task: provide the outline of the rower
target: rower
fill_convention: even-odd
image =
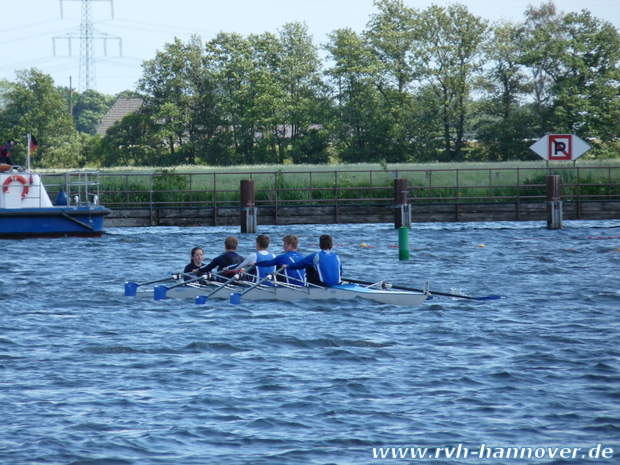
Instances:
[[[261,271],[263,267],[270,267],[275,266],[277,269],[304,259],[303,255],[297,251],[298,243],[298,237],[294,235],[288,235],[283,238],[283,248],[285,253],[278,256],[271,260],[255,263],[255,266],[259,267]],[[306,282],[305,269],[294,270],[285,268],[284,271],[284,276],[279,274],[275,276],[288,284],[299,286],[305,286]]]
[[[270,244],[270,239],[268,235],[263,234],[256,237],[256,252],[252,253],[247,257],[238,265],[234,269],[235,272],[243,269],[250,265],[257,265],[263,262],[274,260],[274,255],[267,250]],[[272,265],[260,265],[260,268],[255,268],[250,272],[248,274],[251,282],[256,282],[260,279],[265,278],[266,276],[275,272],[275,267]]]
[[[192,279],[187,274],[197,273],[203,265],[204,253],[203,249],[199,247],[194,247],[191,251],[191,260],[189,264],[185,268],[183,272],[186,276],[184,276],[184,280]]]
[[[234,265],[241,263],[243,261],[243,257],[236,253],[239,241],[235,236],[229,236],[224,240],[225,252],[212,260],[209,264],[203,267],[199,268],[198,273],[200,274],[204,274],[208,273],[214,269],[219,272],[229,268]],[[226,274],[231,273],[231,277],[233,273],[232,271],[228,271],[224,275],[224,277],[218,277],[217,281],[226,281]]]
[[[333,241],[331,235],[321,235],[319,243],[321,251],[307,256],[301,260],[289,265],[282,265],[287,270],[295,270],[306,269],[307,279],[309,283],[321,286],[332,286],[340,284],[342,273],[342,267],[339,255],[332,251],[333,247]]]

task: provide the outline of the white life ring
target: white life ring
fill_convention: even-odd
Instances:
[[[22,188],[22,194],[21,196],[22,200],[28,195],[29,191],[29,184],[27,180],[23,176],[19,175],[12,175],[7,178],[3,184],[3,192],[9,192],[9,186],[13,181],[17,181],[22,183],[23,187]]]

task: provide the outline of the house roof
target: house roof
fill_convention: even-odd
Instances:
[[[138,111],[143,103],[143,99],[138,97],[119,97],[106,114],[101,121],[98,128],[97,133],[103,136],[105,136],[108,129],[115,123],[123,118],[126,114]]]

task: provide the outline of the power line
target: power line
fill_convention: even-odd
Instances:
[[[54,20],[47,20],[34,23],[30,24],[23,24],[17,27],[7,29],[3,29],[3,33],[6,34],[11,33],[15,31],[23,31],[25,28],[38,27],[42,25],[51,23],[59,21],[56,19],[52,19]]]
[[[30,34],[26,37],[19,37],[11,38],[7,40],[0,41],[0,45],[8,44],[15,42],[21,42],[27,40],[31,40],[38,37],[48,36],[51,34],[61,33],[65,31],[69,31],[71,29],[65,28],[55,31],[47,31],[41,32],[37,34]]]
[[[141,21],[130,20],[119,18],[114,18],[114,26],[119,27],[119,23],[121,24],[125,23],[126,25],[131,26],[131,30],[140,30],[149,32],[162,33],[182,34],[186,35],[195,34],[206,34],[214,36],[219,32],[215,30],[205,29],[199,29],[184,27],[176,25],[171,26],[170,24],[153,23]],[[101,20],[102,24],[110,20]],[[128,26],[120,26],[120,27],[124,29]]]
[[[107,56],[107,40],[117,40],[119,44],[119,55],[122,56],[122,38],[98,31],[93,27],[92,14],[92,2],[97,1],[106,1],[110,2],[112,18],[114,17],[113,0],[61,0],[61,19],[63,16],[63,1],[81,1],[81,21],[78,33],[68,33],[63,36],[53,38],[53,45],[54,55],[56,54],[55,39],[64,39],[68,40],[69,52],[71,56],[72,48],[72,39],[80,39],[79,78],[79,90],[82,92],[96,87],[96,71],[95,64],[94,39],[103,40],[104,50],[104,55]]]

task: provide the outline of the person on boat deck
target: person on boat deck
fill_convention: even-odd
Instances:
[[[239,242],[237,238],[233,236],[229,236],[224,240],[225,252],[212,260],[209,264],[203,267],[199,268],[198,273],[205,274],[217,268],[218,272],[229,268],[233,265],[239,264],[243,261],[243,257],[236,253],[236,250]],[[225,277],[218,277],[218,280],[224,282],[227,278]]]
[[[183,272],[185,274],[197,273],[199,269],[203,266],[204,252],[202,248],[198,247],[194,247],[191,251],[191,261],[185,268]],[[184,276],[184,280],[192,279],[189,276]]]
[[[256,239],[256,252],[252,253],[242,262],[233,269],[236,271],[243,269],[250,265],[256,264],[274,259],[274,255],[267,250],[270,244],[270,240],[269,236],[264,234],[258,236]],[[271,266],[262,266],[259,268],[255,268],[249,271],[248,274],[251,278],[250,280],[255,282],[275,272],[275,268],[272,264]]]
[[[0,164],[3,164],[14,165],[10,158],[10,153],[11,149],[15,146],[15,141],[13,140],[9,140],[7,144],[3,145],[0,150]]]
[[[333,246],[333,241],[331,235],[321,235],[319,244],[321,251],[307,256],[301,260],[289,265],[282,265],[287,270],[291,270],[306,269],[307,279],[308,283],[324,286],[333,286],[341,283],[342,267],[340,257],[334,252],[332,252]]]
[[[304,259],[303,255],[297,251],[298,243],[298,237],[294,235],[288,235],[283,238],[283,248],[285,253],[277,256],[271,260],[254,263],[261,271],[263,267],[273,267],[280,268],[284,265],[289,265]],[[277,279],[292,285],[301,286],[306,286],[306,276],[305,269],[296,269],[284,268],[284,276],[278,275]]]

